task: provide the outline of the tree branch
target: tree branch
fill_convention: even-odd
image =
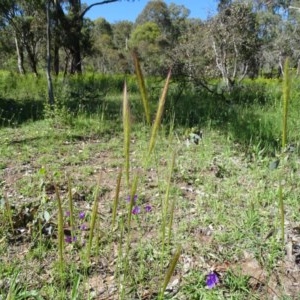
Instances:
[[[94,6],[99,5],[107,4],[120,1],[121,0],[103,0],[105,1],[97,2],[95,3],[90,5],[81,13],[80,18],[83,18],[86,13]]]

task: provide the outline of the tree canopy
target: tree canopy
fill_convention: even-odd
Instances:
[[[0,4],[0,49],[1,53],[0,66],[5,69],[16,70],[21,73],[32,72],[38,77],[45,64],[46,42],[46,9],[47,3],[49,8],[49,32],[50,46],[49,53],[53,62],[51,69],[56,75],[60,72],[74,74],[89,69],[105,73],[124,73],[133,72],[131,50],[137,50],[146,73],[153,75],[164,75],[167,67],[173,66],[175,74],[203,83],[220,76],[224,81],[224,87],[229,89],[244,77],[253,77],[263,74],[280,75],[282,71],[282,62],[288,55],[291,59],[291,65],[298,70],[300,65],[299,33],[298,26],[300,18],[299,12],[292,8],[300,5],[299,1],[285,0],[268,1],[260,0],[250,1],[240,0],[219,0],[217,13],[205,20],[193,19],[189,17],[189,11],[184,5],[168,4],[162,0],[149,1],[133,23],[126,20],[110,24],[104,17],[93,21],[86,18],[86,13],[99,5],[108,5],[119,0],[94,1],[89,6],[82,1],[42,0],[2,0]]]

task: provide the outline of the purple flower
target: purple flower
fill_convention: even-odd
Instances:
[[[70,211],[66,211],[65,214],[65,216],[70,217]]]
[[[135,206],[132,211],[132,214],[136,215],[140,213],[140,211],[141,211],[139,206]]]
[[[65,236],[65,242],[67,243],[71,243],[76,241],[77,240],[76,236],[75,238],[74,236],[72,241],[72,236]]]
[[[133,198],[133,203],[136,203],[138,196],[135,194]],[[131,201],[131,195],[130,195],[126,197],[126,201],[129,202]]]
[[[217,274],[215,272],[211,272],[211,273],[207,275],[206,280],[206,286],[210,289],[214,288],[218,283],[219,282],[219,278]]]
[[[83,224],[78,228],[81,228],[79,229],[83,231],[87,230],[87,226],[84,224]]]
[[[84,219],[85,217],[85,212],[80,212],[79,215],[79,219]]]
[[[149,205],[147,205],[144,207],[146,212],[151,212],[152,211],[152,207]]]

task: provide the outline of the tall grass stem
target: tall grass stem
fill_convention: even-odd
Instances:
[[[178,261],[181,254],[182,247],[179,245],[171,261],[168,269],[165,275],[165,276],[159,299],[163,299],[164,297],[164,293],[171,278],[176,266]]]
[[[130,116],[130,111],[128,98],[126,81],[124,82],[123,99],[123,120],[124,140],[124,147],[125,165],[125,169],[126,179],[127,187],[129,184],[129,176],[130,162],[129,158],[130,142],[130,129],[131,125]]]
[[[115,193],[115,197],[113,202],[112,217],[112,230],[114,229],[116,217],[118,204],[119,202],[119,197],[120,189],[122,174],[122,167],[119,172],[117,180],[117,184]]]
[[[284,69],[283,88],[283,121],[282,140],[282,148],[283,150],[286,146],[287,140],[287,128],[288,112],[288,108],[290,93],[291,82],[289,68],[289,59],[287,58],[285,62]]]
[[[100,185],[98,182],[94,196],[94,200],[92,210],[90,225],[89,239],[87,249],[87,262],[89,261],[91,252],[92,244],[94,233],[95,226],[97,217],[99,201],[98,199],[100,186],[99,188],[99,184]]]
[[[74,208],[73,204],[72,189],[70,177],[68,175],[68,197],[69,207],[70,215],[70,219],[71,235],[73,241],[74,235]]]
[[[155,145],[156,138],[159,126],[160,126],[165,104],[166,99],[171,76],[171,70],[169,70],[167,78],[163,89],[162,94],[159,100],[158,107],[155,120],[153,125],[152,128],[150,141],[149,146],[149,155],[150,155]]]
[[[57,185],[55,183],[55,191],[57,200],[58,210],[58,243],[59,259],[59,263],[61,274],[62,275],[63,274],[64,262],[63,254],[64,242],[63,220],[63,215],[62,204],[60,196]]]
[[[138,55],[137,51],[133,51],[133,57],[135,69],[136,74],[139,88],[142,99],[147,124],[149,125],[151,120],[150,119],[150,109],[148,96],[144,78],[139,61]]]

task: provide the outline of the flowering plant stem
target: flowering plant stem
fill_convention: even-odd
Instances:
[[[64,263],[63,254],[64,241],[63,224],[63,217],[62,204],[58,189],[57,185],[55,183],[55,191],[57,200],[58,208],[58,243],[59,259],[59,263],[61,275],[61,278],[63,278]]]

